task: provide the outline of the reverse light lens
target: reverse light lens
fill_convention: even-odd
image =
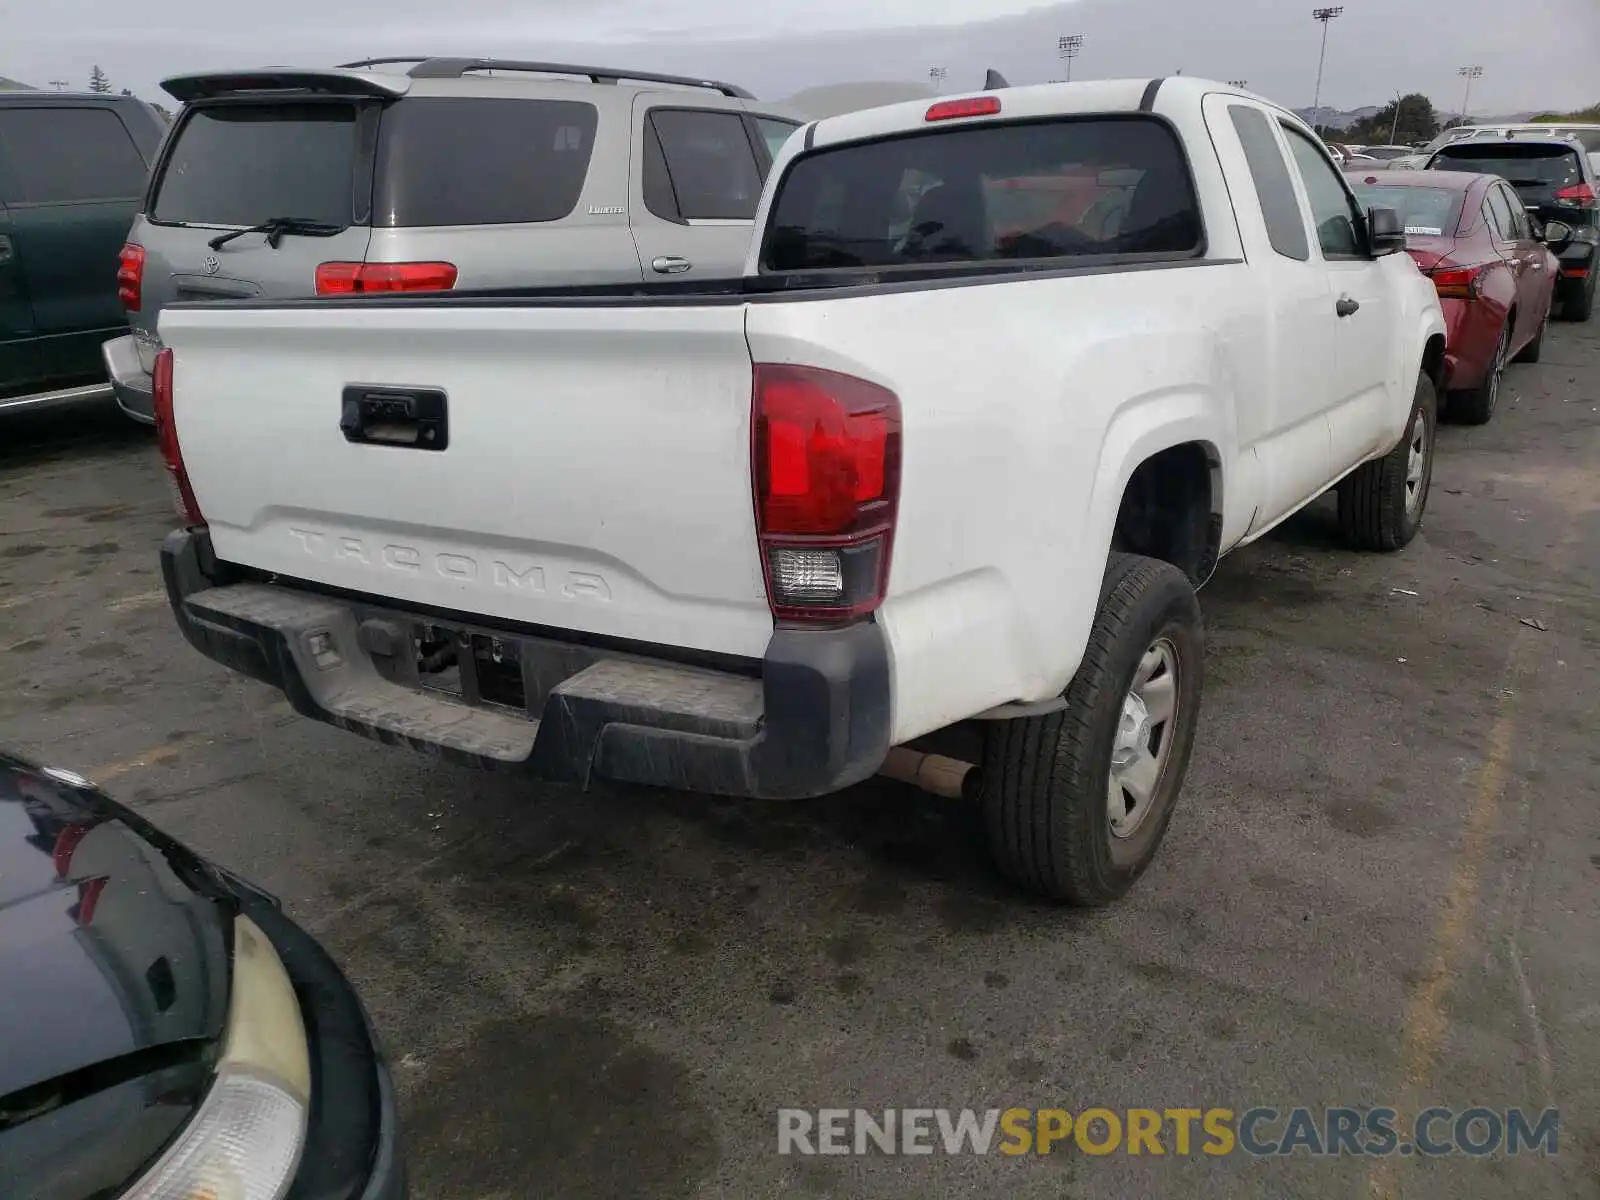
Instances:
[[[789,604],[815,602],[837,603],[844,594],[844,579],[839,550],[776,548],[771,551],[770,566],[774,590]]]
[[[234,969],[227,1034],[217,1076],[195,1116],[149,1172],[123,1195],[123,1200],[281,1200],[292,1183],[303,1150],[310,1097],[310,1064],[304,1027],[294,990],[280,959],[261,930],[245,916],[236,919],[234,934]]]

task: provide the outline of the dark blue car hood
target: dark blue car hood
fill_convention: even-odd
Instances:
[[[216,1040],[225,1025],[234,902],[214,871],[92,788],[0,753],[0,1045],[0,1131],[21,1118],[16,1102],[37,1100],[40,1087],[63,1078],[76,1078],[91,1091],[97,1067],[104,1083],[160,1065],[179,1046],[194,1058],[197,1044]]]

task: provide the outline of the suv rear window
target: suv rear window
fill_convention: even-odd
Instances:
[[[440,97],[404,99],[388,107],[382,120],[377,159],[373,223],[386,227],[442,226],[550,222],[570,216],[582,191],[593,149],[598,116],[595,106],[578,101]]]
[[[1582,167],[1577,150],[1569,144],[1548,145],[1493,142],[1484,144],[1468,143],[1444,147],[1428,164],[1433,169],[1462,171],[1501,176],[1520,189],[1553,190],[1577,184],[1583,180]]]
[[[1459,224],[1465,193],[1456,189],[1401,185],[1369,185],[1351,179],[1352,188],[1364,211],[1373,207],[1385,207],[1395,210],[1400,216],[1407,233],[1422,236],[1453,236]]]
[[[1202,225],[1189,171],[1177,138],[1162,122],[1142,117],[1098,117],[965,127],[917,133],[821,150],[796,159],[780,185],[762,255],[762,270],[774,272],[1011,260],[1065,259],[1112,254],[1194,255],[1202,249]]]
[[[196,109],[183,121],[162,171],[149,215],[155,222],[250,226],[274,217],[297,217],[340,226],[350,226],[354,217],[355,165],[357,157],[356,108],[352,103],[271,104],[228,105]]]

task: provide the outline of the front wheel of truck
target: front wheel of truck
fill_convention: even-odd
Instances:
[[[1082,664],[1065,692],[1066,708],[1050,714],[992,722],[985,733],[983,806],[991,849],[1001,871],[1023,889],[1043,899],[1097,907],[1123,896],[1153,859],[1166,830],[1189,763],[1198,715],[1203,676],[1203,626],[1192,583],[1178,567],[1140,555],[1112,554]]]
[[[1408,545],[1420,528],[1431,485],[1437,417],[1437,400],[1433,382],[1422,372],[1416,383],[1413,405],[1400,441],[1383,457],[1363,464],[1337,484],[1337,514],[1339,527],[1347,543],[1357,549],[1391,553]]]

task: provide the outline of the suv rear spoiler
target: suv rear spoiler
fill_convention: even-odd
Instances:
[[[410,81],[406,76],[336,69],[306,69],[287,67],[268,67],[255,70],[207,73],[175,76],[162,81],[161,88],[180,103],[232,95],[294,93],[386,99],[401,96],[409,89]]]

